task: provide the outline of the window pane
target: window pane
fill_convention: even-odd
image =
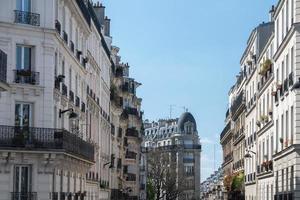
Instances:
[[[24,11],[30,12],[31,10],[31,0],[23,0],[24,2]]]
[[[21,105],[20,104],[16,104],[15,109],[15,124],[16,126],[20,126],[21,124],[21,109],[20,111]]]
[[[19,192],[20,191],[19,188],[20,190],[19,185],[19,177],[20,179],[19,174],[19,167],[16,167],[15,170],[15,191]]]
[[[30,70],[31,66],[31,48],[25,47],[24,48],[24,69],[26,70]]]
[[[24,104],[23,107],[23,117],[22,115],[23,121],[23,126],[28,126],[26,127],[30,126],[30,105],[28,104]]]
[[[22,47],[21,46],[17,46],[16,53],[16,69],[21,69],[22,67],[22,63],[21,65],[22,61],[21,63],[22,59]]]

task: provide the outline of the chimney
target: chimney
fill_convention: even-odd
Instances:
[[[94,4],[94,10],[99,21],[102,26],[106,24],[104,24],[105,22],[105,8],[100,2],[100,5],[98,1],[97,4]]]
[[[269,21],[272,21],[270,22],[274,21],[274,19],[275,7],[273,4],[269,12]]]
[[[105,32],[104,30],[104,35],[110,37],[110,19],[107,17],[105,17],[105,25],[104,23],[105,30],[104,28]]]

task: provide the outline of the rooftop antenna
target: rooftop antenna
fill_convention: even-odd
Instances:
[[[172,114],[173,108],[177,105],[172,105],[171,103],[170,108],[170,119],[172,119]]]

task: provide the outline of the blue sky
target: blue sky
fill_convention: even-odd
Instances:
[[[235,82],[235,76],[239,70],[239,61],[245,47],[248,38],[252,29],[260,23],[269,19],[268,11],[278,0],[217,0],[213,1],[193,0],[101,0],[106,7],[106,13],[111,19],[111,33],[114,45],[120,47],[120,54],[124,62],[128,62],[131,67],[131,76],[143,84],[139,89],[138,93],[143,99],[143,109],[145,113],[145,118],[152,120],[169,117],[169,105],[176,105],[173,110],[173,116],[179,116],[183,111],[183,105],[194,115],[197,121],[199,134],[203,143],[201,174],[204,181],[214,170],[213,154],[215,145],[216,168],[222,164],[222,152],[219,143],[219,135],[224,126],[225,111],[228,107],[228,101],[227,96],[229,89]]]

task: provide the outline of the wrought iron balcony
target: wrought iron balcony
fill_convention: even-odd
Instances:
[[[139,133],[137,129],[136,131],[136,128],[127,128],[126,132],[126,136],[129,137],[134,137],[138,138],[139,137]]]
[[[123,68],[121,67],[117,67],[115,75],[117,77],[122,77],[124,75],[123,70]]]
[[[39,85],[39,72],[36,72],[28,70],[14,70],[14,82],[17,83],[24,84]]]
[[[245,105],[245,103],[244,92],[241,92],[238,96],[233,103],[231,107],[231,112],[233,116],[239,109],[240,108]]]
[[[227,124],[221,133],[220,138],[221,141],[222,139],[226,134],[226,133],[230,131],[231,127],[231,122],[227,123]]]
[[[61,23],[57,20],[55,20],[55,28],[58,34],[61,35]]]
[[[37,200],[37,193],[35,192],[11,192],[11,200]]]
[[[62,84],[62,94],[63,96],[67,96],[67,91],[68,91],[67,87],[63,82]]]
[[[15,23],[27,24],[29,25],[36,26],[40,26],[40,14],[28,12],[24,11],[17,10],[13,11],[15,12]]]
[[[16,149],[34,151],[51,151],[55,150],[75,155],[90,161],[94,161],[94,146],[91,144],[85,141],[76,135],[69,132],[65,130],[59,129],[44,128],[28,127],[8,126],[0,125],[0,149]]]
[[[136,159],[137,153],[129,151],[127,151],[125,157],[127,159]]]
[[[127,113],[127,114],[132,115],[138,116],[139,114],[137,109],[135,108],[130,107],[126,107],[125,110]]]
[[[126,175],[126,181],[136,181],[136,174],[128,173]]]

